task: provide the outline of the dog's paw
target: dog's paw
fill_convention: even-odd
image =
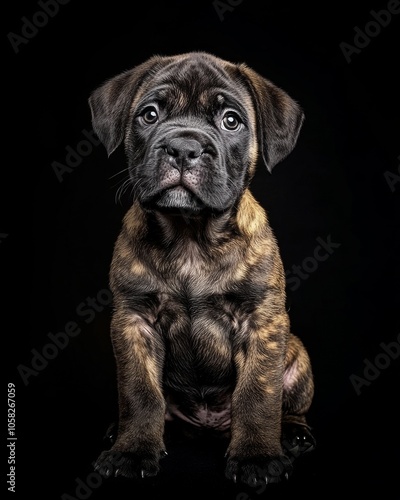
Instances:
[[[284,455],[270,457],[257,457],[250,459],[239,460],[233,457],[228,459],[225,473],[226,477],[236,483],[241,483],[251,487],[255,487],[259,485],[265,485],[282,482],[288,480],[292,472],[292,464],[290,459]]]
[[[302,455],[315,449],[316,445],[316,442],[308,426],[294,423],[284,423],[282,430],[282,447],[286,455],[294,459],[298,458]]]
[[[149,453],[142,453],[122,452],[114,450],[106,450],[101,453],[94,465],[94,469],[105,478],[116,477],[120,476],[130,479],[143,479],[147,477],[151,477],[156,476],[159,471],[159,459],[167,453],[162,451],[161,455],[152,455]]]

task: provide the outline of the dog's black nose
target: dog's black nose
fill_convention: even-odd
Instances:
[[[179,166],[186,164],[191,164],[190,160],[196,159],[200,157],[203,151],[201,144],[195,139],[190,139],[183,137],[177,137],[179,138],[174,138],[169,141],[166,146],[166,151],[169,155],[173,157]]]

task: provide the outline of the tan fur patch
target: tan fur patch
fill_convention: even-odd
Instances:
[[[263,231],[266,226],[267,221],[266,214],[249,190],[246,190],[243,195],[239,203],[237,222],[239,229],[245,236],[250,238]]]

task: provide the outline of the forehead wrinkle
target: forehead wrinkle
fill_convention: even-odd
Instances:
[[[160,70],[149,79],[145,83],[135,97],[131,109],[136,107],[143,100],[152,100],[167,103],[171,108],[171,112],[183,112],[190,106],[193,111],[200,111],[215,106],[218,95],[222,95],[224,99],[222,107],[232,106],[238,109],[248,120],[252,126],[255,122],[253,102],[246,88],[237,76],[234,65],[230,65],[226,68],[222,66],[215,66],[204,60],[197,60],[193,62],[189,58],[172,62]],[[233,80],[236,85],[231,85]]]
[[[198,59],[185,58],[169,65],[160,71],[156,79],[153,78],[153,83],[163,84],[164,83],[170,85],[177,86],[184,91],[191,95],[194,93],[200,95],[200,93],[208,88],[220,87],[225,88],[231,79],[229,73],[220,66],[216,66],[205,60]]]
[[[171,84],[173,85],[166,86],[163,91],[158,94],[161,100],[170,104],[173,103],[173,109],[184,109],[188,104],[190,99],[188,95],[176,84]]]

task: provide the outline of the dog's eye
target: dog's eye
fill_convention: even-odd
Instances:
[[[239,129],[242,123],[238,116],[234,113],[232,112],[228,112],[230,113],[226,113],[222,120],[221,124],[221,128],[228,131],[234,131]]]
[[[145,108],[141,115],[142,120],[145,124],[150,125],[156,123],[158,120],[158,113],[156,109],[157,108],[150,106],[152,107],[149,107]]]

